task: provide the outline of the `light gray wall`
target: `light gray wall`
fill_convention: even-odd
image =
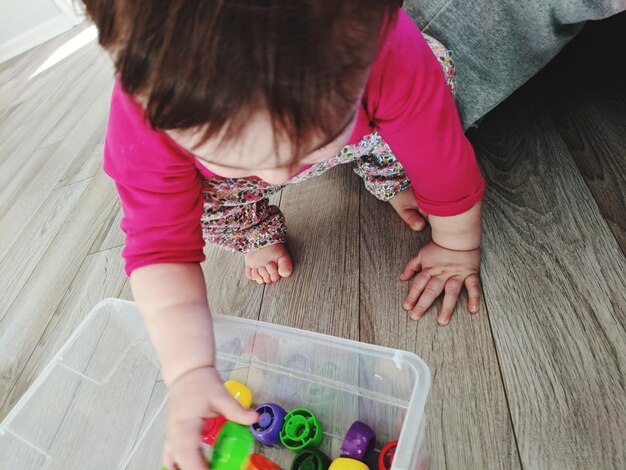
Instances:
[[[29,30],[42,24],[49,20],[62,15],[61,11],[53,0],[0,0],[0,44],[4,43]]]

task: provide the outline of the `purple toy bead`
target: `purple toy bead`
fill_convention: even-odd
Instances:
[[[359,421],[355,421],[348,430],[342,444],[340,453],[341,457],[351,458],[356,460],[363,461],[373,448],[375,443],[375,433],[369,426],[364,423]]]
[[[284,424],[284,420],[287,413],[282,407],[274,403],[266,403],[257,407],[255,411],[259,414],[259,421],[256,423],[250,426],[251,431],[258,441],[265,445],[273,445],[278,443],[280,439],[280,432],[282,429]]]

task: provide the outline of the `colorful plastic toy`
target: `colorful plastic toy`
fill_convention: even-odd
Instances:
[[[223,416],[218,416],[211,418],[205,419],[203,425],[203,429],[201,438],[203,443],[210,445],[214,445],[222,428],[227,421]],[[237,381],[230,380],[224,384],[225,387],[230,394],[241,403],[242,406],[249,408],[252,401],[252,394],[248,387]]]
[[[305,449],[298,453],[292,462],[290,469],[293,470],[328,470],[331,462],[329,457],[318,449],[311,448],[309,449]]]
[[[378,464],[378,470],[387,470],[391,469],[396,449],[398,444],[398,440],[391,442],[384,446],[379,455]]]
[[[254,438],[247,427],[233,422],[227,422],[223,427],[218,437],[214,447],[211,462],[211,470],[241,470],[245,465],[254,449]]]
[[[285,418],[285,423],[283,428],[280,433],[280,440],[283,445],[290,450],[297,452],[309,447],[319,447],[322,441],[323,435],[323,430],[321,424],[310,410],[303,408],[297,408],[288,413]]]
[[[234,380],[230,380],[225,382],[224,386],[230,394],[234,398],[245,408],[249,408],[252,403],[252,393],[248,387],[242,383]]]
[[[227,421],[225,417],[220,415],[212,418],[204,419],[203,427],[202,436],[201,435],[202,442],[208,445],[214,445],[221,430]]]
[[[364,463],[358,460],[347,458],[342,457],[334,460],[330,465],[329,470],[369,470],[368,466]]]
[[[341,457],[344,457],[363,461],[373,449],[375,442],[375,433],[368,425],[360,421],[355,421],[348,430],[343,441],[340,452]]]
[[[252,454],[249,458],[245,468],[247,470],[280,470],[280,467],[275,463],[266,457],[260,454]]]
[[[266,403],[256,408],[256,412],[260,415],[258,422],[250,426],[251,431],[257,440],[263,444],[268,446],[276,444],[280,441],[280,433],[283,428],[287,412],[281,407],[274,403]]]

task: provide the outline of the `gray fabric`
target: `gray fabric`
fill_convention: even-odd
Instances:
[[[422,31],[436,38],[452,51],[459,84],[458,105],[464,128],[468,127],[496,106],[547,64],[582,28],[587,20],[601,19],[626,10],[626,0],[405,0],[404,7]]]

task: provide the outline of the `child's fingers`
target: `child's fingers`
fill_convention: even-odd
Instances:
[[[454,277],[447,280],[444,290],[445,292],[440,312],[438,316],[438,323],[441,325],[447,325],[451,317],[458,299],[463,284],[461,279]]]
[[[470,313],[477,313],[479,309],[480,305],[480,283],[479,279],[478,274],[472,274],[466,278],[464,282],[468,295],[468,309]]]
[[[259,284],[263,284],[263,280],[261,276],[258,271],[258,268],[251,268],[251,279]]]
[[[242,407],[240,403],[229,395],[226,394],[218,399],[215,404],[216,410],[228,420],[244,425],[250,425],[256,423],[259,418],[258,413],[252,410]]]
[[[180,456],[177,460],[175,468],[177,469],[181,468],[187,470],[208,470],[208,466],[205,459],[204,455],[199,447],[192,447],[189,445],[185,445],[180,452]]]
[[[415,307],[411,311],[411,317],[415,320],[420,319],[444,289],[444,280],[437,276],[436,276],[429,279]]]
[[[423,291],[431,276],[427,272],[422,272],[418,274],[412,282],[406,297],[404,298],[403,306],[405,310],[412,310],[420,297]]]
[[[162,454],[162,458],[163,466],[169,470],[174,470],[174,460],[172,455],[171,448],[168,441],[167,440],[164,444]]]
[[[173,462],[166,468],[171,469],[176,467],[188,470],[209,470],[200,447],[200,432],[201,420],[195,421],[181,421],[173,425],[171,452]]]
[[[419,231],[423,230],[426,226],[426,222],[422,216],[419,213],[416,208],[406,208],[400,211],[400,216],[411,229],[415,231]]]
[[[400,280],[404,281],[407,280],[417,272],[421,270],[421,257],[418,252],[418,255],[411,259],[407,264],[400,277]]]
[[[271,277],[266,268],[267,267],[262,266],[262,267],[257,268],[258,272],[262,279],[264,283],[268,283],[267,284],[271,282]]]
[[[267,271],[270,276],[272,282],[276,282],[276,281],[280,280],[280,276],[278,272],[278,268],[276,263],[275,262],[271,262],[266,266]]]
[[[246,276],[249,280],[253,280],[252,275],[251,273],[252,269],[250,266],[246,266],[245,274]]]
[[[278,260],[278,272],[281,277],[288,277],[292,274],[293,268],[292,262],[290,256],[281,256]]]

